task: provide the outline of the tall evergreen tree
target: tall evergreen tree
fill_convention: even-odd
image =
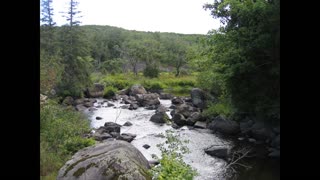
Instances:
[[[87,43],[83,32],[80,27],[80,21],[76,19],[82,17],[78,15],[81,12],[76,10],[79,4],[76,0],[70,0],[69,9],[65,16],[67,21],[69,22],[68,25],[62,27],[60,35],[61,48],[62,48],[63,63],[65,66],[62,82],[60,85],[60,89],[64,95],[80,96],[85,87],[90,84],[89,74],[89,70],[93,59],[89,55],[89,48]]]

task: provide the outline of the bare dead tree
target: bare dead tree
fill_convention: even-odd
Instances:
[[[225,165],[225,173],[223,173],[227,176],[231,175],[235,175],[237,174],[236,167],[242,167],[246,169],[248,169],[252,168],[252,167],[248,165],[241,162],[240,164],[240,161],[246,158],[251,157],[253,157],[248,154],[253,150],[250,148],[245,147],[238,150],[233,151],[229,162]]]

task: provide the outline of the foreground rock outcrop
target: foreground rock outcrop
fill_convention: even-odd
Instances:
[[[141,152],[132,145],[124,141],[106,141],[106,142],[93,146],[83,149],[76,153],[60,170],[57,179],[58,180],[116,180],[120,179],[135,180],[151,180],[151,176],[146,172],[150,167],[148,162]]]

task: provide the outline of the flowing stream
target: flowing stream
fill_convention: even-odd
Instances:
[[[151,116],[155,114],[155,110],[148,110],[140,106],[137,110],[124,109],[120,107],[126,104],[121,104],[120,101],[111,102],[116,106],[111,107],[107,107],[107,102],[104,102],[104,99],[98,99],[94,106],[102,106],[94,111],[85,111],[91,121],[91,127],[96,128],[103,126],[105,122],[115,122],[121,125],[128,121],[132,123],[132,126],[121,126],[121,133],[131,133],[137,135],[135,139],[130,143],[140,150],[147,160],[154,160],[151,155],[154,154],[161,158],[161,153],[159,149],[156,145],[165,141],[164,137],[158,135],[161,133],[165,134],[165,131],[169,129],[173,131],[178,136],[180,140],[189,140],[189,143],[185,144],[191,152],[188,154],[184,154],[183,158],[185,162],[197,170],[199,174],[195,179],[200,180],[218,180],[223,179],[222,174],[224,169],[225,161],[208,155],[204,151],[204,149],[213,145],[217,145],[232,146],[232,142],[224,140],[216,136],[208,129],[199,129],[185,126],[179,129],[175,129],[166,124],[159,124],[149,121]],[[168,108],[171,106],[171,100],[160,100],[160,103],[164,106]],[[151,148],[145,149],[142,145],[148,144]],[[98,116],[103,118],[100,120],[96,120],[97,115]],[[170,113],[171,109],[167,113],[171,119]]]

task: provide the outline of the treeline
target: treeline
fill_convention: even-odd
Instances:
[[[97,26],[93,25],[87,26],[75,26],[73,27],[69,26],[55,27],[41,26],[41,64],[42,76],[41,87],[43,92],[52,89],[55,84],[59,86],[55,89],[65,95],[79,95],[84,87],[90,84],[89,75],[93,72],[99,72],[103,74],[131,72],[135,74],[142,70],[145,77],[158,77],[160,71],[165,71],[174,72],[176,76],[179,76],[183,70],[188,69],[188,64],[195,56],[197,47],[204,35],[186,35],[171,33],[149,32],[130,31],[120,28],[108,26]],[[48,38],[48,30],[50,35]]]

